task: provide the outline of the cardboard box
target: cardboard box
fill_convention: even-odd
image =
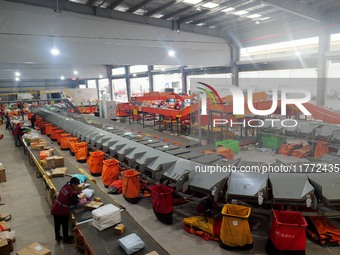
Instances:
[[[8,223],[5,221],[1,221],[0,224],[0,231],[10,231],[10,227]]]
[[[64,166],[64,157],[60,156],[51,156],[53,157],[48,157],[45,159],[46,163],[46,168],[49,169],[55,169],[55,168]]]
[[[52,255],[51,251],[46,248],[38,243],[34,243],[30,245],[29,245],[17,252],[17,255]]]
[[[6,239],[1,239],[0,242],[0,254],[3,255],[10,255],[10,246],[7,241]]]
[[[57,167],[59,168],[54,168],[56,169],[52,170],[52,177],[61,177],[65,176],[67,171],[67,167]]]
[[[144,255],[158,255],[160,254],[155,251],[151,251],[153,252],[150,252]]]
[[[91,201],[85,205],[85,208],[88,210],[93,210],[98,208],[104,204],[101,202]]]
[[[125,225],[121,223],[119,223],[119,225],[118,223],[114,229],[115,234],[120,235],[124,233],[125,229]]]
[[[6,182],[6,176],[5,169],[1,169],[3,170],[0,170],[0,183],[5,182]]]

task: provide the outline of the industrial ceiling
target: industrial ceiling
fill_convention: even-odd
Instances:
[[[230,43],[244,47],[313,36],[317,36],[321,30],[328,30],[332,33],[340,31],[340,1],[336,0],[217,0],[56,0],[15,0],[13,1],[0,1],[0,36],[1,34],[0,47],[3,57],[0,56],[0,79],[10,79],[11,74],[3,70],[7,68],[11,73],[16,67],[25,68],[28,64],[30,69],[43,65],[48,65],[50,69],[86,65],[105,70],[104,65],[139,64],[222,65],[230,66]],[[52,37],[53,42],[65,46],[65,52],[75,56],[57,60],[50,60],[33,49],[24,60],[23,53],[13,54],[15,49],[38,45],[43,48],[42,40],[48,44]],[[177,57],[173,59],[167,58],[165,49],[178,47]],[[52,70],[46,78],[57,78]],[[40,75],[34,78],[44,78]],[[30,78],[36,74],[31,73]]]

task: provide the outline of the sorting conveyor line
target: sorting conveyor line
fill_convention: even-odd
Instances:
[[[259,173],[233,172],[232,172],[228,180],[228,189],[226,195],[227,199],[237,198],[241,198],[258,199],[261,205],[260,201],[262,198],[262,202],[268,195],[267,193],[268,187],[268,180],[269,174]]]
[[[217,194],[221,193],[222,189],[229,178],[231,174],[230,167],[234,166],[238,164],[239,160],[231,160],[227,162],[223,161],[218,162],[219,167],[225,167],[224,170],[219,171],[218,168],[210,168],[215,165],[206,165],[198,163],[191,163],[195,168],[190,175],[190,179],[189,184],[190,189],[195,191],[202,192],[206,194],[210,194],[212,193]],[[213,173],[208,169],[212,169]],[[216,199],[219,196],[215,196]]]
[[[269,173],[269,179],[272,189],[273,199],[273,203],[282,203],[293,202],[306,203],[309,208],[312,201],[306,199],[312,199],[314,194],[314,188],[310,183],[306,174],[298,173]]]
[[[340,131],[340,126],[336,126],[332,125],[333,126],[327,125],[325,125],[316,129],[316,135],[314,136],[327,139],[333,139],[333,132],[338,131]]]
[[[310,182],[313,186],[315,189],[316,194],[318,199],[322,201],[326,206],[339,206],[340,204],[340,177],[339,173],[309,173],[308,176]]]
[[[313,194],[313,188],[318,195],[323,188],[322,196],[326,199],[325,195],[326,194],[332,203],[337,200],[329,195],[332,192],[336,194],[336,188],[332,186],[324,187],[328,184],[320,182],[320,189],[316,189],[317,184],[308,173],[309,182],[304,172],[297,177],[293,174],[285,174],[287,182],[296,181],[296,188],[290,190],[291,194],[287,190],[287,186],[284,186],[279,183],[280,175],[268,174],[245,172],[222,172],[211,174],[195,171],[194,165],[232,164],[221,160],[216,156],[197,154],[197,157],[193,157],[194,153],[189,149],[179,147],[172,145],[168,145],[159,140],[147,137],[138,137],[118,129],[113,130],[126,135],[117,135],[108,130],[102,130],[90,125],[57,113],[40,109],[39,113],[49,121],[54,124],[58,123],[62,127],[68,132],[82,132],[82,137],[94,143],[110,154],[117,157],[121,160],[127,161],[128,165],[138,169],[142,172],[146,172],[151,173],[152,178],[156,180],[163,178],[169,179],[175,185],[177,190],[181,190],[184,185],[194,190],[207,192],[215,192],[228,183],[228,189],[226,195],[228,199],[236,198],[247,199],[258,199],[259,203],[268,197],[267,191],[269,181],[273,187],[273,197],[274,201],[305,201],[308,194]],[[293,165],[300,169],[300,166],[310,162],[308,159],[299,159],[276,154],[277,164]],[[311,134],[321,123],[302,123],[298,128],[299,132]],[[239,161],[234,163],[234,165],[239,171],[241,167],[261,167],[261,162],[253,162]],[[188,159],[182,159],[183,155]],[[313,185],[312,189],[309,180]],[[325,158],[323,162],[328,162]],[[158,146],[153,149],[152,146]],[[193,158],[193,160],[186,160]]]

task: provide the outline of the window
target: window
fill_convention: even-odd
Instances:
[[[124,79],[113,79],[112,82],[113,89],[113,93],[114,101],[119,102],[127,102],[128,100],[126,88],[126,80]]]
[[[291,56],[299,56],[305,54],[313,54],[318,52],[318,37],[309,38],[298,40],[288,41],[284,42],[265,45],[257,46],[252,47],[242,48],[240,52],[240,60],[263,59],[284,57]]]
[[[119,67],[121,68],[113,68],[112,71],[112,75],[124,75],[125,73],[125,68],[123,67]]]
[[[94,80],[89,80],[87,81],[88,87],[89,88],[96,88],[96,81]]]
[[[148,66],[146,65],[133,65],[135,66],[131,66],[129,67],[129,71],[130,73],[134,73],[147,72],[148,70]]]
[[[130,80],[131,96],[135,97],[136,96],[142,96],[144,93],[149,92],[149,79],[146,77],[142,77],[144,78],[134,78]]]
[[[173,74],[169,74],[155,75],[153,76],[154,86],[154,91],[163,92],[168,88],[171,89],[171,88],[175,90],[173,91],[176,93],[182,93],[182,77],[180,73],[177,73]]]
[[[79,87],[81,89],[86,89],[86,85],[84,84],[80,84]]]

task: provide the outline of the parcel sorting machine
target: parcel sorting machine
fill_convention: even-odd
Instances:
[[[313,172],[304,172],[301,165],[314,163],[306,159],[297,159],[276,154],[277,160],[275,164],[288,166],[295,165],[295,171],[288,172],[281,175],[275,172],[269,174],[260,172],[242,171],[248,166],[255,166],[259,169],[264,166],[266,162],[228,161],[223,160],[216,154],[209,156],[181,147],[169,144],[162,141],[138,134],[120,127],[112,121],[91,116],[92,122],[88,122],[85,116],[63,111],[58,108],[46,108],[40,107],[32,111],[47,121],[71,134],[75,135],[83,141],[87,141],[93,147],[100,149],[124,162],[130,167],[134,168],[147,175],[156,181],[165,180],[179,191],[192,190],[205,193],[224,196],[227,200],[234,199],[241,199],[255,202],[261,205],[265,203],[276,204],[302,204],[316,207],[317,202],[329,205],[340,205],[340,190],[337,185],[340,180],[336,175],[327,172],[320,174]],[[317,136],[326,139],[330,139],[340,130],[339,126],[324,125],[313,123],[302,122],[295,130],[287,130],[286,134],[294,132],[308,136]],[[197,171],[206,167],[216,165],[228,167],[232,166],[233,171],[217,172],[211,175],[209,171]],[[266,129],[276,133],[281,132],[285,133],[281,126],[262,128],[262,132]],[[332,164],[327,160],[318,159],[317,163]],[[283,179],[285,184],[281,184]]]

